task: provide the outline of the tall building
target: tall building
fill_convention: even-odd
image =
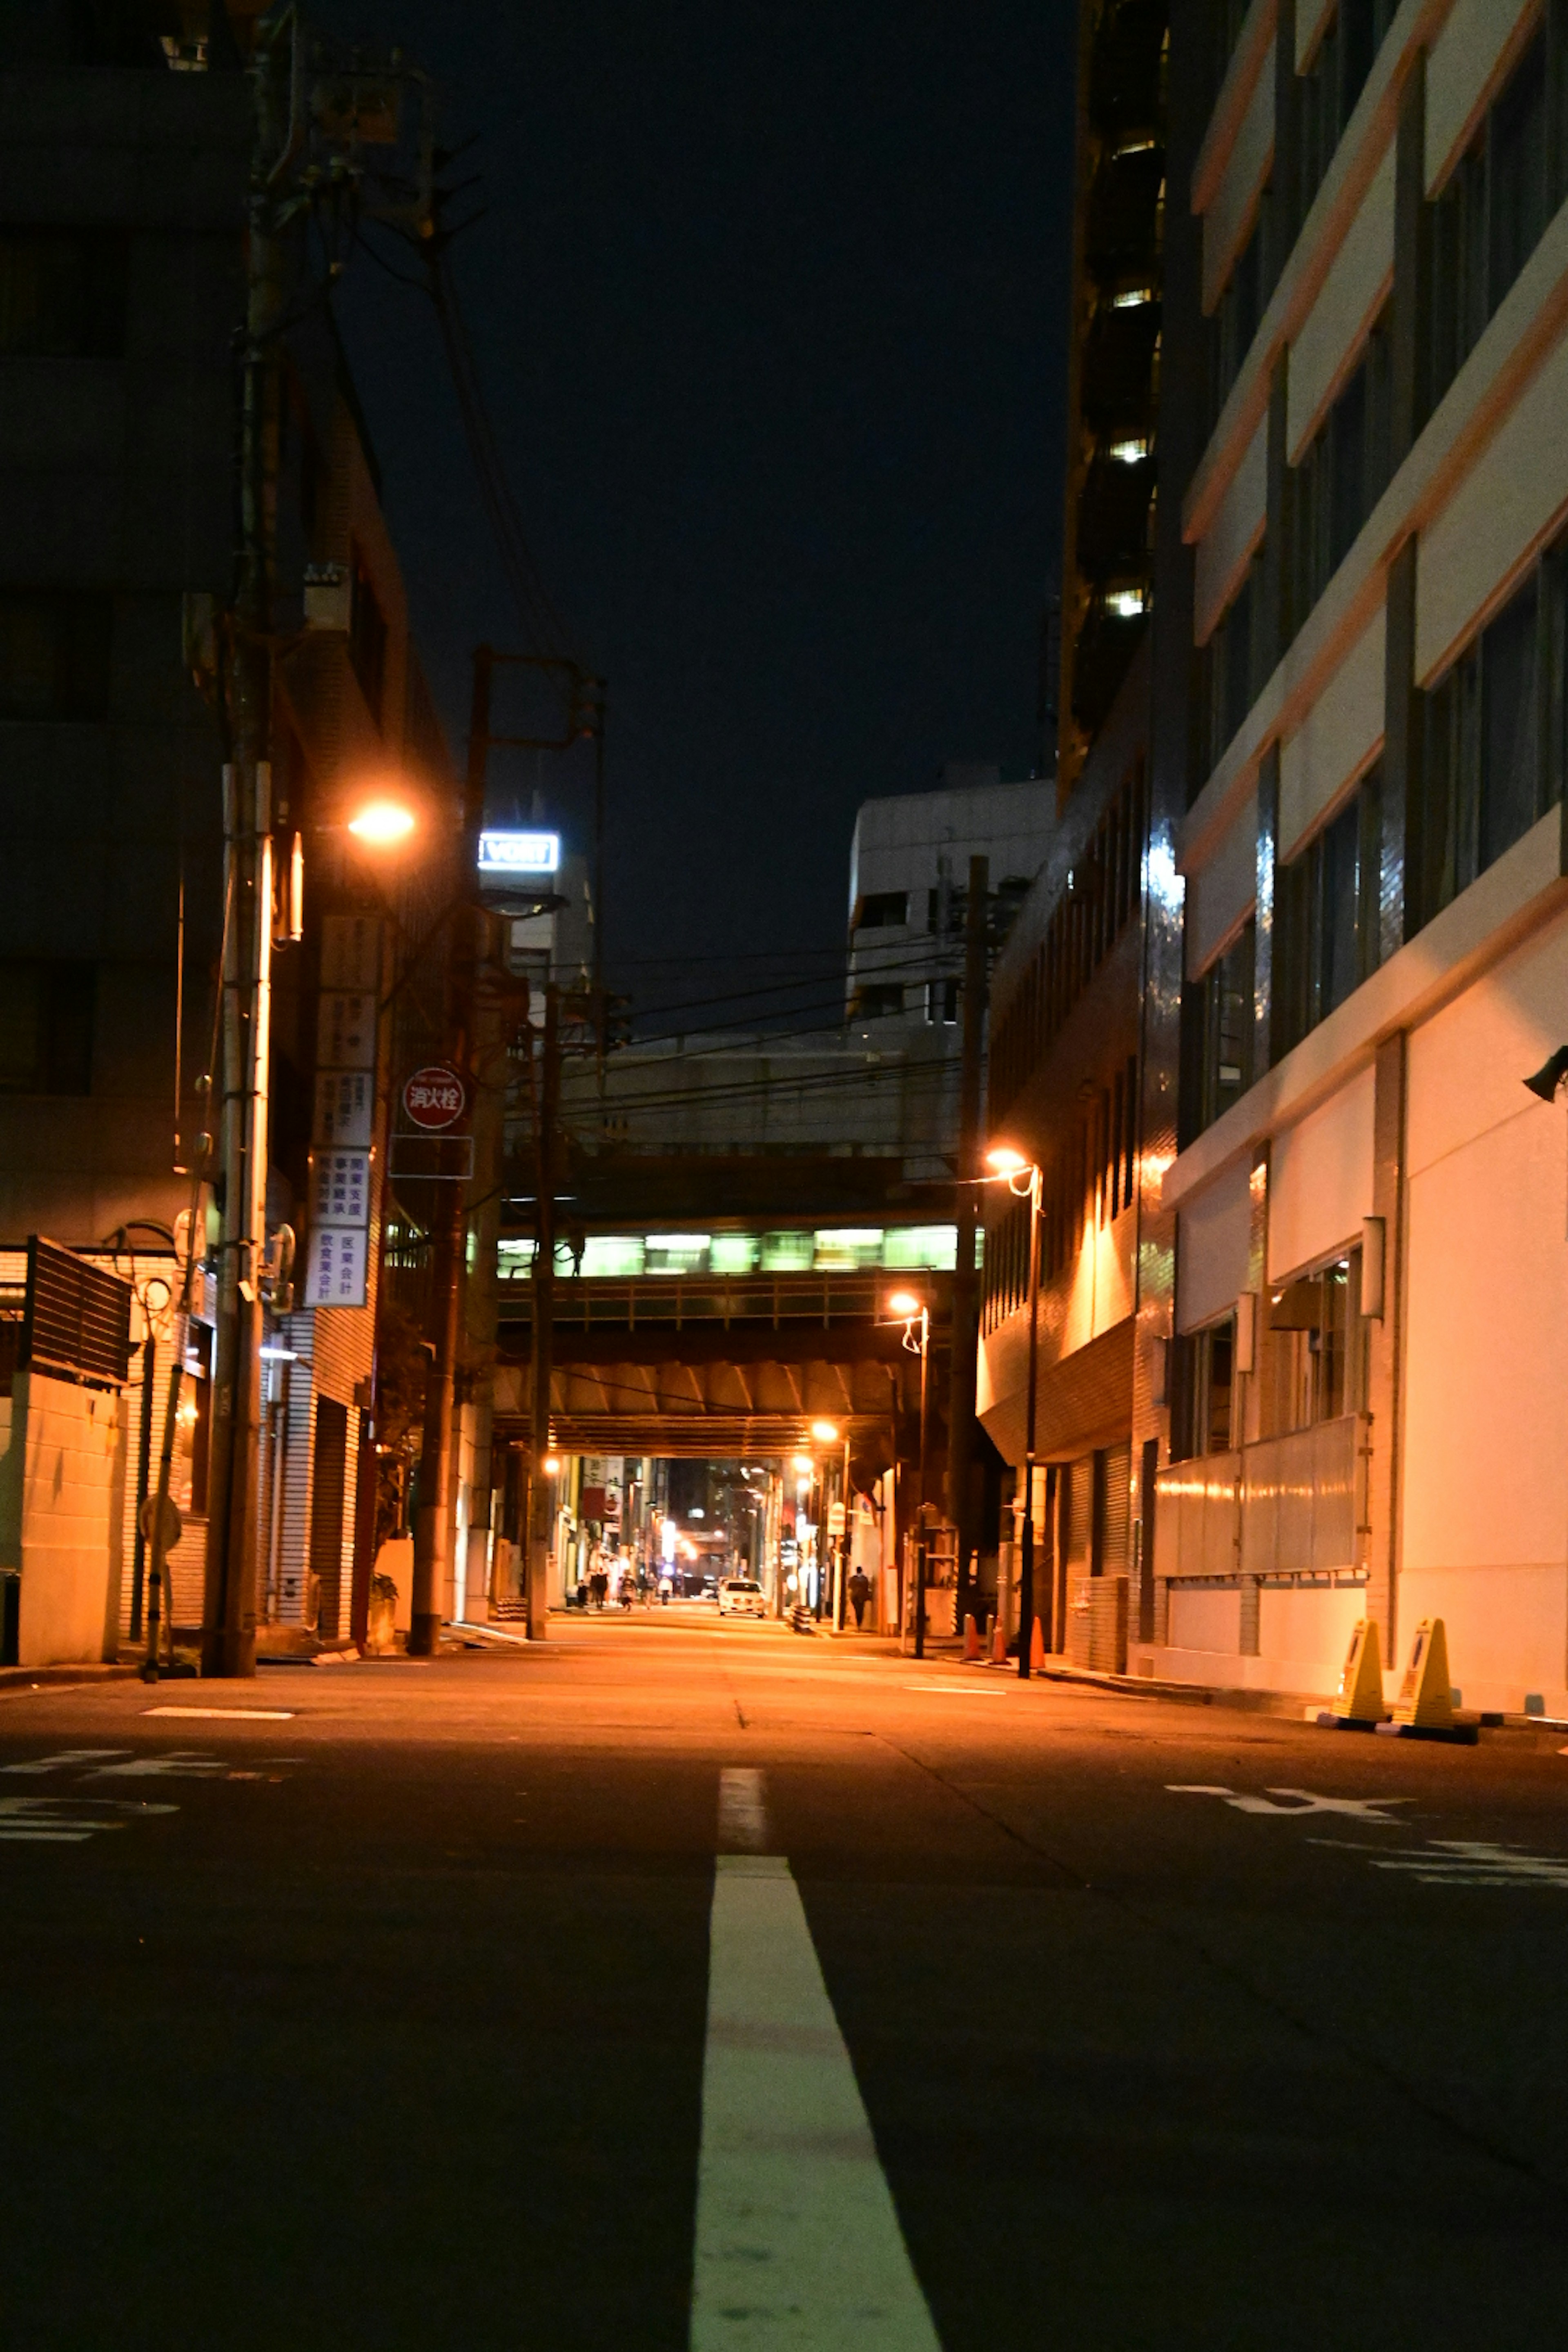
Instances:
[[[1079,132],[1063,534],[1058,825],[1048,858],[1022,903],[992,978],[987,1120],[991,1139],[1015,1147],[1040,1169],[1035,1607],[1048,1643],[1092,1664],[1125,1663],[1128,1596],[1136,1635],[1153,1457],[1145,1451],[1152,1395],[1162,1391],[1169,1272],[1156,1173],[1174,1153],[1180,945],[1168,880],[1184,788],[1155,748],[1162,733],[1182,736],[1186,679],[1167,657],[1161,620],[1180,600],[1155,519],[1168,513],[1169,481],[1192,461],[1196,400],[1189,347],[1168,337],[1170,291],[1181,292],[1184,240],[1166,202],[1167,177],[1181,163],[1169,117],[1167,10],[1146,0],[1085,0],[1080,20]],[[980,1421],[1016,1474],[1024,1467],[1030,1321],[1028,1202],[988,1186],[977,1402]],[[1004,1616],[1014,1607],[1005,1570],[999,1587]],[[1015,1537],[1024,1495],[1016,1479]]]
[[[1084,1639],[1117,1613],[1093,1580],[1128,1570],[1128,1659],[1134,1670],[1217,1685],[1318,1693],[1332,1686],[1357,1620],[1376,1622],[1385,1664],[1403,1662],[1423,1621],[1443,1619],[1453,1681],[1469,1705],[1557,1714],[1568,1706],[1568,1435],[1556,1367],[1568,1291],[1557,1074],[1568,979],[1563,806],[1568,446],[1561,431],[1568,272],[1567,13],[1559,0],[1259,0],[1251,7],[1173,4],[1166,56],[1158,499],[1145,705],[1120,702],[1090,743],[1067,819],[1125,725],[1146,735],[1147,809],[1139,907],[1110,950],[1099,916],[1074,917],[1079,868],[1027,904],[996,984],[996,1105],[1050,1162],[1073,1128],[1064,1092],[1093,1028],[1114,1063],[1140,966],[1132,1211],[1110,1152],[1071,1140],[1065,1260],[1047,1169],[1046,1383],[1128,1326],[1123,1456],[1061,1462],[1048,1523]],[[1018,1233],[988,1245],[990,1419],[1017,1460]],[[1084,1129],[1101,1137],[1116,1118],[1101,1076],[1084,1097]],[[1116,1323],[1064,1356],[1058,1335],[1099,1325],[1102,1276]],[[1090,47],[1120,12],[1089,8]]]
[[[212,1064],[222,889],[224,731],[217,688],[235,562],[236,332],[246,312],[244,231],[252,131],[244,59],[254,8],[148,10],[103,3],[8,12],[0,38],[0,1242],[20,1244],[30,1233],[153,1264],[166,1298],[175,1227],[190,1200],[198,1135],[216,1116],[195,1083]],[[456,782],[414,648],[372,446],[321,290],[304,280],[279,359],[277,417],[278,651],[270,725],[272,812],[281,872],[303,872],[303,910],[280,888],[273,930],[269,1231],[288,1223],[309,1242],[318,1066],[334,1062],[321,992],[380,988],[392,926],[343,830],[355,786],[388,772],[447,819],[425,842],[448,837]],[[368,1574],[363,1500],[381,1208],[377,1182],[365,1200],[363,1305],[310,1305],[303,1250],[294,1307],[268,1328],[260,1601],[264,1612],[347,1633],[353,1571]],[[172,1559],[179,1622],[200,1622],[214,1285],[205,1279],[187,1338],[189,1380],[174,1482],[186,1528]],[[410,877],[399,915],[417,931],[450,889],[449,852]],[[143,1390],[124,1396],[121,1438],[127,1524],[134,1524]],[[371,941],[364,971],[342,965],[333,916]],[[129,1535],[119,1618],[131,1609]],[[154,1315],[162,1364],[172,1333]]]
[[[1567,9],[1541,0],[1297,0],[1221,23],[1194,166],[1179,193],[1199,225],[1202,282],[1180,320],[1212,352],[1205,447],[1179,495],[1182,538],[1192,562],[1193,739],[1176,859],[1184,883],[1182,1146],[1161,1187],[1177,1223],[1170,1450],[1185,1466],[1162,1480],[1151,1664],[1187,1677],[1321,1689],[1363,1613],[1400,1660],[1422,1620],[1445,1621],[1452,1677],[1471,1705],[1561,1713],[1568,1700],[1568,1435],[1557,1369],[1568,1291],[1560,1111],[1524,1085],[1563,1040],[1568,968],[1563,830],[1568,450],[1561,422],[1568,370]]]

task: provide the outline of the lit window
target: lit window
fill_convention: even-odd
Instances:
[[[1129,588],[1110,592],[1106,598],[1106,608],[1111,615],[1121,618],[1131,618],[1141,616],[1146,609],[1146,597],[1143,590]]]
[[[1111,308],[1122,310],[1144,306],[1153,300],[1153,289],[1147,285],[1121,289],[1111,298]]]
[[[1150,456],[1151,443],[1147,437],[1136,437],[1120,440],[1110,445],[1109,455],[1112,459],[1129,465],[1139,463]]]

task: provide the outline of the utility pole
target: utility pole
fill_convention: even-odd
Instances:
[[[443,1597],[455,1570],[460,1577],[465,1564],[454,1562],[456,1481],[454,1475],[455,1399],[461,1337],[468,1216],[466,1179],[449,1175],[437,1181],[438,1204],[433,1223],[430,1314],[433,1355],[427,1377],[415,1524],[409,1655],[434,1656],[439,1645]],[[458,856],[460,867],[447,975],[447,1037],[449,1055],[468,1090],[471,1134],[474,1097],[469,1067],[475,979],[488,947],[489,918],[477,902],[479,835],[482,827],[492,679],[492,655],[487,646],[475,653],[469,732]]]
[[[551,1483],[544,1467],[550,1449],[554,1236],[555,1141],[560,1076],[559,992],[552,982],[545,986],[535,1098],[538,1118],[536,1162],[536,1230],[533,1263],[531,1375],[531,1449],[526,1584],[526,1631],[531,1641],[545,1638],[548,1563],[551,1540]]]
[[[979,1289],[974,1262],[980,1181],[983,1173],[982,1085],[987,982],[988,858],[977,855],[970,858],[965,936],[955,1259],[952,1291],[946,1515],[955,1528],[957,1543],[956,1631],[962,1633],[969,1601],[974,1548],[974,1516],[970,1496],[975,1418]]]
[[[433,119],[425,79],[396,58],[384,69],[355,56],[343,67],[330,66],[293,5],[272,6],[256,24],[250,69],[254,137],[247,209],[247,312],[240,347],[237,499],[238,532],[235,599],[228,617],[230,757],[223,775],[224,899],[216,1169],[221,1202],[201,1664],[204,1675],[250,1675],[255,1670],[264,1263],[268,1145],[270,989],[273,896],[269,747],[273,683],[274,585],[279,446],[279,349],[288,306],[286,232],[319,204],[352,200],[358,216],[414,225],[428,221]],[[367,145],[400,168],[398,118],[403,90],[417,85],[426,92],[412,173],[392,183],[366,162]]]
[[[204,1675],[251,1675],[255,1671],[257,1503],[260,1429],[261,1279],[268,1147],[269,961],[272,923],[269,744],[273,583],[278,462],[277,348],[284,312],[285,259],[279,222],[278,184],[290,163],[290,118],[300,40],[298,25],[268,16],[258,27],[252,78],[255,123],[247,214],[247,302],[241,362],[238,478],[238,568],[233,621],[230,761],[224,770],[224,890],[218,1150],[223,1215],[217,1291],[202,1652]]]

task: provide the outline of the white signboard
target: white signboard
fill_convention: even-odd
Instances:
[[[366,1228],[370,1221],[371,1160],[368,1151],[347,1150],[317,1150],[311,1163],[311,1227]]]
[[[316,1080],[312,1143],[319,1148],[342,1147],[367,1150],[373,1141],[374,1104],[374,1078],[370,1070],[319,1070]]]
[[[321,986],[323,991],[375,992],[379,986],[381,928],[378,919],[369,914],[327,916],[322,924]]]
[[[521,876],[556,873],[560,864],[561,840],[558,833],[535,831],[486,830],[479,836],[478,866],[480,880],[501,880]]]
[[[368,1234],[363,1229],[317,1228],[310,1236],[305,1305],[310,1307],[363,1307],[367,1302]]]
[[[317,1060],[318,1067],[342,1070],[374,1070],[375,1057],[377,1002],[374,992],[323,992],[320,999]]]

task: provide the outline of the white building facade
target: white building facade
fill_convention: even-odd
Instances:
[[[1214,357],[1212,430],[1181,514],[1193,560],[1197,760],[1175,859],[1184,882],[1184,1122],[1172,1164],[1144,1175],[1175,1222],[1174,1302],[1149,1619],[1133,1670],[1289,1691],[1330,1688],[1357,1617],[1378,1621],[1385,1665],[1402,1664],[1421,1620],[1444,1619],[1452,1677],[1468,1706],[1568,1715],[1568,1147],[1563,1108],[1524,1084],[1568,1037],[1568,865],[1562,816],[1568,737],[1568,9],[1555,0],[1253,0],[1228,58],[1184,200],[1201,218],[1203,302]]]

